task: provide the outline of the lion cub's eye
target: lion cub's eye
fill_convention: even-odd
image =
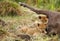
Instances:
[[[41,16],[39,16],[39,19],[41,19]]]
[[[39,26],[41,24],[38,23],[37,25]]]

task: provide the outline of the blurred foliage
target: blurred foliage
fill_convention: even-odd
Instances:
[[[21,10],[19,4],[15,2],[7,0],[3,0],[5,1],[0,1],[0,14],[1,16],[8,15],[13,15],[11,16],[16,15],[21,15]]]
[[[42,9],[47,9],[54,10],[58,8],[60,8],[60,0],[14,0],[17,2],[24,2],[30,5],[32,5]]]
[[[23,2],[36,7],[42,9],[44,9],[55,10],[59,8],[60,8],[60,0],[0,0],[0,15],[16,15],[16,14],[20,15],[22,10],[19,8],[21,8],[18,3],[19,2]]]

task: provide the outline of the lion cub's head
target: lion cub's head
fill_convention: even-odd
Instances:
[[[38,29],[39,29],[44,32],[46,28],[48,21],[48,17],[45,15],[41,14],[39,15],[38,16],[38,17],[40,21],[37,25],[38,25]]]
[[[38,17],[41,21],[43,24],[47,24],[48,22],[48,17],[46,15],[40,14]]]

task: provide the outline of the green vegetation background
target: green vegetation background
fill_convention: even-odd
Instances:
[[[18,3],[19,2],[24,2],[30,5],[35,6],[42,9],[49,9],[54,10],[58,8],[60,8],[60,0],[11,0],[9,1],[14,1]]]
[[[13,1],[13,4],[15,2],[19,3],[17,2],[24,2],[30,5],[38,7],[38,8],[47,9],[56,10],[54,9],[60,8],[60,0],[5,0],[6,1]],[[0,1],[4,1],[4,0],[0,0]]]
[[[0,16],[0,19],[4,20],[9,25],[4,27],[2,26],[0,27],[0,34],[1,36],[6,36],[4,34],[8,32],[9,34],[11,34],[11,35],[8,35],[7,36],[1,39],[0,37],[0,41],[22,41],[22,40],[20,40],[20,38],[14,38],[13,36],[15,35],[15,32],[17,34],[21,32],[16,32],[19,29],[18,26],[20,26],[20,25],[24,25],[24,24],[30,25],[32,22],[31,20],[34,20],[35,21],[36,19],[34,19],[36,14],[37,15],[38,14],[32,13],[33,12],[27,9],[27,8],[23,8],[23,7],[19,6],[18,2],[23,2],[27,4],[37,8],[40,8],[40,9],[56,10],[57,11],[57,10],[60,10],[60,0],[0,0],[0,15],[2,15]],[[46,36],[46,37],[44,37],[41,35],[40,36],[34,37],[33,41],[40,41],[41,40],[41,41],[57,41],[58,40],[60,41],[60,38],[58,39],[58,37],[56,36],[55,37],[51,37],[51,38]],[[16,13],[17,15],[25,14],[23,16],[16,16]],[[11,15],[11,16],[6,16],[6,15]],[[14,33],[14,34],[9,33],[10,32]],[[1,17],[1,16],[4,16],[4,17]],[[12,18],[11,16],[13,16]],[[2,32],[1,30],[3,30]],[[30,13],[28,14],[28,13]],[[32,18],[32,17],[34,17]],[[26,21],[26,20],[28,20]],[[14,16],[13,16],[14,15]],[[35,39],[36,38],[36,39]]]
[[[11,16],[18,14],[16,15],[21,15],[23,10],[21,8],[18,3],[21,2],[25,3],[31,6],[41,9],[46,9],[51,10],[60,11],[60,0],[0,0],[0,14],[1,16],[8,15],[13,15]]]

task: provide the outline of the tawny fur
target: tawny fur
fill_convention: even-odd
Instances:
[[[41,22],[36,21],[38,22],[33,22],[36,24],[31,26],[36,26],[32,28],[33,27],[24,26],[17,30],[18,31],[19,31],[26,34],[32,35],[36,35],[42,33],[46,33],[45,29],[46,29],[48,18],[47,19],[46,15],[41,15],[37,17],[40,19]],[[40,16],[42,18],[39,18]]]

